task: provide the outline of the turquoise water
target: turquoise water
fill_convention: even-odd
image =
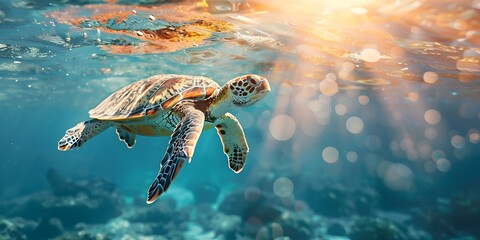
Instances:
[[[480,216],[479,162],[480,120],[480,1],[333,1],[270,2],[264,1],[237,2],[176,2],[170,3],[111,1],[2,1],[0,6],[0,122],[2,127],[0,169],[0,239],[406,239],[478,239]],[[217,134],[213,130],[202,132],[191,163],[185,165],[166,194],[150,206],[145,203],[147,191],[156,174],[169,137],[138,137],[135,148],[127,149],[111,128],[76,150],[60,153],[56,145],[67,129],[88,118],[87,112],[116,90],[137,80],[158,74],[182,74],[207,76],[222,84],[234,77],[249,73],[266,76],[273,90],[265,99],[251,107],[232,110],[242,124],[250,146],[247,164],[240,174],[230,171]]]

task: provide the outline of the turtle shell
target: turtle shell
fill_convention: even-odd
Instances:
[[[210,78],[199,76],[177,75],[156,75],[146,79],[140,80],[124,87],[111,95],[104,100],[96,107],[89,111],[90,117],[101,120],[127,120],[155,114],[161,111],[168,111],[178,102],[185,99],[201,100],[210,97],[220,86]]]

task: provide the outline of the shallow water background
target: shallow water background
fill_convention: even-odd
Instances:
[[[271,239],[282,236],[296,239],[478,239],[480,216],[479,162],[480,118],[480,0],[332,1],[288,1],[212,2],[208,5],[200,2],[108,1],[12,1],[0,0],[0,124],[1,128],[0,191],[4,221],[19,217],[38,223],[52,218],[59,219],[63,226],[57,232],[47,229],[32,231],[50,238],[77,231],[100,233],[107,239],[120,239],[128,235],[172,239]],[[129,83],[152,75],[170,73],[208,76],[222,84],[236,76],[253,73],[268,77],[272,87],[271,94],[253,107],[232,110],[243,125],[250,147],[247,165],[240,175],[230,171],[217,134],[213,131],[203,132],[191,163],[185,165],[168,192],[157,201],[173,198],[181,224],[173,228],[147,231],[122,225],[124,231],[108,232],[113,223],[133,221],[124,215],[128,209],[144,208],[144,199],[166,148],[168,138],[139,137],[134,149],[128,149],[110,129],[75,151],[59,152],[56,148],[57,141],[67,129],[88,118],[87,112],[114,91]],[[68,224],[59,216],[39,213],[33,217],[5,210],[11,207],[12,202],[28,201],[40,193],[53,191],[45,176],[50,168],[74,182],[103,178],[114,184],[122,206],[120,215],[81,227]],[[205,183],[215,189],[207,205],[213,213],[240,217],[238,224],[228,233],[201,222],[209,220],[187,215],[191,212],[203,213],[199,199],[206,199],[197,183]],[[234,203],[248,210],[238,212],[219,207],[236,193],[246,197]],[[256,202],[252,196],[263,196],[268,204]],[[259,213],[251,215],[248,209],[260,207]],[[287,221],[285,214],[299,221]]]

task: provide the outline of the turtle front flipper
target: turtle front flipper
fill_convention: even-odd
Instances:
[[[92,120],[81,122],[72,128],[68,129],[66,133],[62,139],[58,143],[58,150],[64,151],[75,148],[79,147],[87,141],[105,130],[110,126],[109,122],[93,119]]]
[[[181,118],[172,135],[166,152],[162,160],[158,174],[148,191],[147,203],[149,204],[154,202],[159,196],[167,190],[185,162],[186,160],[190,161],[193,156],[194,150],[198,139],[202,131],[205,117],[201,111],[186,103],[179,103],[179,106],[174,108],[172,111],[176,112]]]
[[[247,142],[242,128],[238,120],[231,113],[226,113],[226,114],[217,119],[214,123],[218,134],[222,142],[224,151],[228,158],[228,164],[230,169],[237,173],[241,172],[245,164],[248,151],[249,151]]]
[[[118,136],[120,140],[121,141],[125,142],[128,148],[133,148],[136,142],[136,134],[127,132],[127,131],[123,130],[125,129],[118,128],[116,130]]]

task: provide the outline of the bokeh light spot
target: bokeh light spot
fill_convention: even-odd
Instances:
[[[293,191],[294,187],[294,185],[292,181],[288,178],[284,177],[280,177],[276,179],[273,184],[273,190],[276,195],[280,197],[287,197],[291,195]]]
[[[417,102],[419,99],[419,94],[416,92],[409,92],[407,96],[408,100],[410,100],[412,102]]]
[[[275,222],[270,224],[262,226],[258,231],[255,239],[269,239],[271,236],[271,239],[282,239],[283,237],[283,229],[281,225]]]
[[[441,119],[441,115],[440,114],[437,110],[432,109],[428,109],[424,114],[424,120],[429,124],[434,125],[439,123]]]
[[[432,146],[431,146],[429,141],[423,140],[417,144],[417,147],[419,152],[422,156],[422,158],[426,158],[428,159],[430,155],[432,150]]]
[[[468,133],[469,139],[471,143],[475,144],[479,142],[480,140],[480,135],[477,129],[470,129]]]
[[[364,60],[364,61],[373,63],[379,61],[379,60],[381,57],[381,55],[379,51],[375,49],[371,48],[364,48],[360,54],[360,59]]]
[[[446,155],[444,151],[439,149],[435,149],[437,150],[432,151],[431,155],[431,159],[434,161],[437,161],[438,159],[445,158]]]
[[[465,142],[465,138],[459,135],[456,135],[451,138],[451,144],[454,148],[459,149],[464,147],[466,140]]]
[[[322,108],[322,102],[318,100],[312,100],[308,102],[308,108],[313,112],[317,112],[321,110]]]
[[[358,97],[358,100],[361,105],[367,105],[369,102],[369,97],[365,95],[362,95]]]
[[[338,85],[335,80],[328,79],[322,80],[319,85],[319,88],[322,93],[327,96],[331,96],[335,95],[338,91]]]
[[[355,68],[355,64],[354,64],[350,62],[346,62],[342,64],[342,69],[338,72],[338,76],[341,78],[348,78],[348,77],[350,74]]]
[[[428,72],[425,72],[423,76],[423,80],[427,83],[433,84],[434,83],[438,81],[438,74],[434,72],[426,71]]]
[[[337,162],[339,157],[339,153],[337,149],[335,147],[327,146],[322,152],[322,156],[325,162],[329,163],[333,163]]]
[[[441,158],[436,161],[436,165],[437,169],[441,172],[448,172],[450,169],[451,165],[450,161],[444,158]]]
[[[427,127],[424,132],[425,137],[430,140],[432,140],[438,137],[438,131],[433,127]]]
[[[350,72],[354,70],[355,68],[355,64],[354,64],[350,62],[344,62],[342,65],[342,70],[348,72]]]
[[[351,116],[346,122],[346,127],[349,132],[353,134],[357,134],[361,132],[362,132],[363,128],[364,128],[364,124],[362,119],[358,117],[354,116]]]
[[[357,153],[353,151],[349,151],[346,156],[347,160],[352,163],[356,162],[358,159],[358,155]]]
[[[346,114],[347,112],[347,107],[343,104],[337,104],[335,107],[335,113],[336,111],[337,115],[342,116]]]
[[[410,191],[414,189],[413,177],[413,173],[412,170],[405,165],[403,164],[390,164],[387,169],[385,173],[384,178],[385,183],[390,189],[400,191]]]
[[[271,121],[269,127],[270,132],[273,138],[279,141],[284,141],[288,140],[294,136],[296,129],[296,124],[294,120],[294,119],[287,115],[282,114],[274,117]]]

